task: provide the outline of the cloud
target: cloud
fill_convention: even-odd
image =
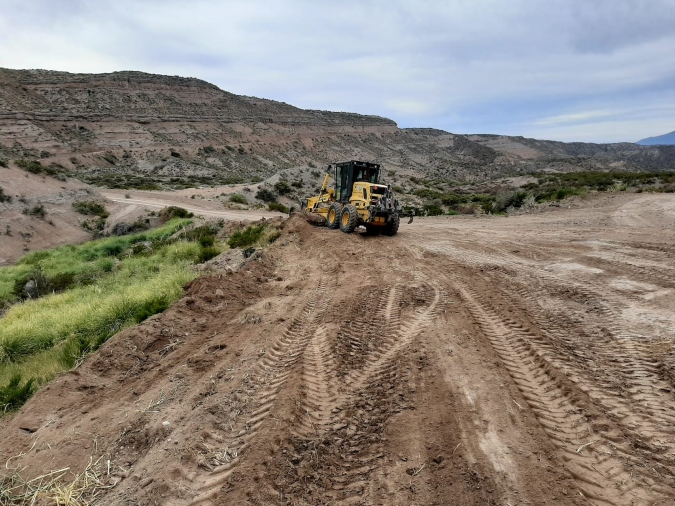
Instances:
[[[675,80],[675,32],[675,4],[670,0],[512,0],[508,2],[497,0],[346,0],[336,3],[289,0],[228,1],[90,0],[4,0],[0,18],[0,66],[91,72],[131,69],[203,78],[230,92],[279,100],[301,107],[359,112],[391,117],[402,126],[429,126],[462,133],[479,132],[562,136],[577,140],[626,140],[664,133],[655,130],[670,122],[665,131],[675,129],[675,113],[667,108],[661,111],[655,106],[670,99]],[[647,105],[654,121],[644,117],[632,127],[624,112]],[[646,132],[635,135],[637,126]]]

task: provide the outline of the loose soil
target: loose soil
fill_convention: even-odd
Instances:
[[[185,297],[167,311],[115,336],[77,369],[61,376],[42,390],[18,413],[1,421],[0,461],[5,473],[15,470],[28,477],[67,467],[77,475],[92,459],[110,463],[104,474],[113,487],[97,499],[99,504],[132,505],[325,505],[461,505],[572,504],[665,505],[675,500],[675,376],[672,372],[675,361],[675,199],[669,195],[613,195],[538,214],[507,217],[430,217],[402,226],[396,238],[350,234],[314,227],[295,217],[287,221],[281,239],[237,272],[198,278],[187,287]]]

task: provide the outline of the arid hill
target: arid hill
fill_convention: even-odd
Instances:
[[[301,166],[319,166],[335,160],[361,158],[379,161],[400,177],[419,176],[471,181],[488,179],[492,177],[547,170],[671,170],[675,160],[675,147],[650,147],[627,143],[615,144],[564,143],[494,135],[459,135],[433,129],[399,129],[394,121],[382,117],[302,109],[274,101],[231,94],[201,80],[128,71],[105,74],[74,74],[53,71],[0,69],[0,160],[39,159],[46,166],[75,173],[83,180],[106,187],[183,187],[200,183],[217,184],[262,180],[281,170]]]

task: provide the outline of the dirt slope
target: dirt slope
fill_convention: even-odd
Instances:
[[[290,219],[282,238],[260,258],[234,274],[197,279],[188,287],[186,296],[168,311],[116,336],[95,355],[36,395],[17,415],[0,422],[2,471],[17,469],[29,477],[68,466],[74,474],[82,471],[91,457],[110,461],[109,488],[98,503],[127,505],[248,504],[468,505],[575,504],[666,505],[675,499],[674,381],[675,295],[675,200],[672,196],[620,195],[542,214],[492,218],[426,218],[405,226],[396,238],[349,236]]]

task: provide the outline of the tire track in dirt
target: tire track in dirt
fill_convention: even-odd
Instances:
[[[614,504],[619,505],[654,504],[661,494],[668,496],[667,490],[659,486],[637,466],[627,471],[625,463],[634,462],[633,456],[622,448],[623,436],[610,420],[597,412],[592,412],[583,400],[583,392],[577,392],[574,384],[566,381],[556,366],[547,359],[547,355],[537,350],[540,340],[535,333],[500,315],[475,292],[456,282],[457,289],[473,318],[495,350],[544,430],[559,450],[562,461],[579,486],[580,492],[595,504]]]
[[[521,298],[529,304],[528,314],[544,336],[552,343],[558,343],[558,349],[542,341],[540,346],[552,363],[561,370],[567,371],[568,377],[601,406],[639,441],[654,445],[653,458],[666,464],[675,456],[675,405],[669,384],[661,379],[658,361],[653,359],[653,346],[644,335],[628,332],[618,324],[606,321],[600,316],[588,316],[597,323],[586,321],[585,328],[597,328],[596,337],[581,344],[577,332],[571,331],[575,326],[568,321],[556,321],[549,316],[541,313],[538,302],[545,293],[534,294],[530,283],[527,287],[516,283],[515,288]],[[582,359],[574,366],[568,361],[561,362],[557,357],[561,356],[560,349],[573,350],[576,357]],[[604,363],[602,370],[589,365],[597,361]],[[620,398],[614,392],[620,392]]]
[[[396,284],[388,290],[380,291],[376,298],[370,293],[354,304],[366,309],[347,320],[333,338],[344,340],[349,346],[337,348],[331,344],[331,337],[324,327],[319,327],[303,353],[303,379],[305,396],[302,403],[300,420],[292,435],[298,454],[312,453],[314,460],[329,445],[339,456],[327,473],[320,494],[332,504],[351,504],[362,500],[362,495],[370,483],[368,476],[378,467],[377,462],[384,455],[379,433],[375,437],[372,432],[374,425],[380,429],[394,413],[403,409],[391,395],[402,382],[404,374],[398,364],[401,354],[423,331],[432,320],[439,306],[442,294],[439,289],[426,284],[416,288],[419,306],[415,308],[412,317],[401,322],[401,310],[404,287]],[[277,486],[274,491],[268,490],[259,494],[255,504],[276,504],[285,491]],[[338,351],[352,358],[352,362],[341,362],[346,374],[338,375]],[[380,334],[380,339],[375,339],[363,328],[371,328]],[[381,402],[385,391],[389,402]]]
[[[570,331],[570,321],[558,322],[536,310],[527,312],[550,342],[538,342],[539,351],[545,353],[548,361],[567,374],[573,382],[603,408],[641,443],[650,445],[652,459],[669,467],[675,455],[675,404],[672,394],[672,386],[662,379],[661,364],[653,359],[653,346],[648,343],[649,339],[640,333],[626,331],[626,327],[615,323],[623,320],[619,310],[625,303],[598,280],[581,277],[572,280],[551,272],[535,263],[524,261],[506,253],[498,258],[488,253],[475,254],[452,248],[458,260],[474,268],[490,266],[516,273],[517,278],[528,277],[529,281],[514,281],[511,276],[504,276],[503,281],[515,287],[519,295],[529,303],[530,308],[540,307],[540,298],[549,296],[553,289],[570,289],[579,294],[581,303],[592,306],[595,310],[584,315],[584,328],[594,330],[594,339],[581,343]],[[561,349],[583,358],[576,364],[561,359]],[[606,367],[585,372],[586,364],[593,364],[598,358]],[[621,397],[614,395],[615,390],[621,392]],[[598,385],[597,376],[603,379]],[[505,296],[510,295],[503,289]]]
[[[204,503],[213,499],[232,472],[264,423],[275,404],[276,399],[288,377],[301,359],[310,340],[323,315],[333,299],[329,296],[328,281],[323,277],[318,286],[303,309],[300,316],[295,318],[283,333],[263,356],[259,359],[250,376],[256,379],[250,383],[246,393],[249,398],[255,399],[246,417],[240,417],[241,421],[230,426],[236,434],[226,436],[223,446],[225,455],[232,455],[232,460],[214,469],[200,480],[196,480],[199,494],[189,505],[195,505]],[[244,381],[248,379],[247,374]]]

